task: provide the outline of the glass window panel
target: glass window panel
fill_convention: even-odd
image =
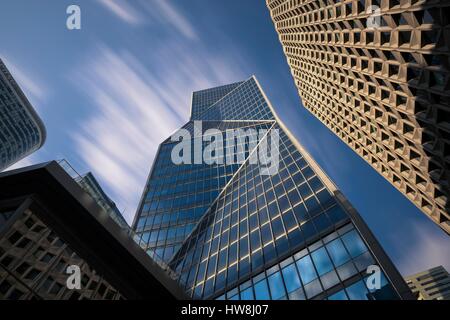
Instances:
[[[319,279],[317,279],[304,286],[304,288],[307,298],[310,299],[312,298],[323,291]]]
[[[229,262],[230,264],[237,260],[237,243],[233,243],[229,248]]]
[[[295,229],[288,233],[288,237],[291,244],[294,247],[302,243],[304,239],[302,233],[299,229]]]
[[[347,288],[346,289],[347,292],[350,299],[351,300],[368,300],[368,291],[363,281],[361,280]]]
[[[353,230],[349,232],[342,236],[342,239],[351,256],[354,257],[358,256],[363,253],[367,251],[367,248],[362,240],[359,235],[358,235],[356,230]]]
[[[353,261],[350,261],[345,264],[337,268],[337,271],[342,281],[349,278],[355,274],[357,273],[357,271],[352,262]]]
[[[348,217],[341,207],[336,205],[334,207],[327,211],[327,213],[331,220],[336,223]]]
[[[292,300],[305,300],[305,296],[304,292],[302,288],[299,288],[299,289],[293,292],[289,293],[289,299]]]
[[[240,236],[244,235],[244,234],[248,233],[248,230],[247,219],[246,219],[241,222],[240,221],[239,228]]]
[[[294,213],[297,218],[298,222],[301,224],[305,222],[309,219],[309,216],[305,207],[302,203],[301,203],[294,208]]]
[[[270,290],[272,297],[273,300],[277,300],[285,296],[286,295],[282,279],[280,272],[275,272],[277,273],[272,274],[268,279]]]
[[[333,225],[332,224],[331,222],[326,215],[327,214],[322,214],[313,219],[315,225],[319,231],[321,231],[325,230],[329,227]]]
[[[265,261],[268,262],[276,258],[277,257],[275,247],[273,243],[270,243],[263,248],[264,258]]]
[[[284,235],[279,238],[275,240],[275,245],[277,249],[279,255],[281,255],[287,251],[289,250],[289,245],[288,238]]]
[[[340,239],[337,239],[327,244],[326,247],[328,251],[335,266],[339,266],[350,260],[350,258],[342,243]]]
[[[281,219],[279,218],[277,218],[272,221],[272,228],[275,239],[276,238],[280,235],[284,233],[284,230]]]
[[[245,290],[241,292],[241,300],[254,300],[253,289],[254,288],[250,287]]]
[[[227,272],[228,272],[227,281],[229,285],[233,283],[233,282],[237,280],[238,276],[237,268],[237,264],[233,264],[235,265],[228,267]]]
[[[265,279],[255,284],[255,290],[256,300],[270,300],[269,290],[267,284],[266,280]]]
[[[244,236],[246,237],[241,238],[239,242],[239,255],[241,258],[245,256],[249,253],[248,242],[248,236]]]
[[[313,217],[322,211],[322,209],[319,203],[316,199],[315,197],[309,197],[305,202],[305,204],[311,217]]]
[[[317,278],[317,275],[313,264],[311,259],[309,255],[308,255],[297,261],[297,266],[302,280],[305,284],[310,282],[316,278]]]
[[[299,187],[298,189],[303,199],[304,199],[311,195],[312,193],[312,191],[307,183],[305,183],[300,186]]]
[[[245,275],[250,272],[250,262],[249,258],[245,258],[239,261],[239,276],[241,277]]]
[[[339,279],[336,272],[334,270],[328,273],[327,273],[320,278],[323,286],[326,291],[328,289],[339,283]]]
[[[301,226],[305,239],[308,239],[317,235],[318,232],[312,222],[313,221],[309,221],[301,225]]]
[[[320,276],[332,270],[333,268],[331,261],[324,247],[321,248],[313,252],[311,255],[316,267],[317,271],[318,272]]]
[[[283,212],[285,211],[290,207],[289,202],[286,196],[282,196],[282,197],[278,199],[278,201],[281,212]]]
[[[270,229],[270,225],[268,224],[267,224],[261,227],[261,234],[263,243],[265,244],[271,241],[272,239],[272,234]]]
[[[348,300],[348,298],[344,290],[342,290],[328,297],[328,300]]]
[[[356,258],[355,258],[354,262],[358,271],[362,271],[366,270],[368,266],[375,264],[375,262],[370,252],[368,251],[364,253]]]
[[[250,234],[250,242],[251,250],[254,250],[260,247],[261,245],[260,237],[260,233],[259,230],[256,230]]]
[[[254,215],[250,216],[249,220],[249,224],[250,230],[251,230],[255,229],[258,225],[258,221],[257,216],[255,213]]]
[[[281,270],[283,271],[282,272],[285,284],[286,284],[286,288],[288,292],[292,292],[296,290],[301,287],[301,285],[299,277],[294,263]]]
[[[297,224],[297,223],[291,209],[282,216],[283,220],[286,230],[290,230],[298,225]]]

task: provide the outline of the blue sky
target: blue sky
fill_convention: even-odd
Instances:
[[[158,144],[188,120],[190,99],[193,91],[246,79],[255,74],[281,118],[362,215],[403,275],[441,264],[450,269],[450,238],[341,141],[302,107],[281,47],[263,0],[132,0],[128,1],[104,0],[39,0],[3,0],[0,11],[0,54],[45,122],[48,132],[48,140],[42,149],[21,162],[18,167],[64,157],[81,173],[92,171],[107,192],[117,203],[128,221],[132,220]],[[81,7],[82,30],[70,31],[66,28],[66,7],[74,3]]]

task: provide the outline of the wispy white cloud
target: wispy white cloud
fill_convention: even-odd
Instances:
[[[165,0],[156,0],[150,1],[146,0],[142,0],[141,4],[146,10],[152,20],[156,20],[161,23],[165,23],[171,25],[175,30],[191,40],[194,40],[198,38],[194,27],[186,17],[182,15],[178,9],[169,1]]]
[[[242,72],[242,61],[217,62],[226,57],[216,57],[204,52],[194,52],[176,40],[156,49],[152,48],[151,67],[147,67],[137,59],[136,55],[127,50],[116,52],[107,47],[99,47],[90,57],[89,61],[80,70],[75,78],[77,84],[93,102],[91,112],[79,126],[79,130],[72,130],[72,137],[79,155],[85,166],[97,176],[121,208],[126,208],[126,219],[132,220],[158,145],[189,119],[190,99],[192,91],[243,79],[248,76]]]
[[[100,3],[117,17],[123,21],[132,25],[155,25],[159,27],[166,25],[172,28],[172,29],[186,38],[192,40],[197,40],[198,36],[193,25],[180,11],[174,4],[166,0],[151,0],[153,1],[143,0],[130,2],[125,0],[98,0]]]
[[[101,4],[109,10],[114,14],[120,19],[127,23],[135,25],[139,24],[143,22],[143,18],[141,14],[135,9],[127,1],[121,0],[99,0],[100,5]]]

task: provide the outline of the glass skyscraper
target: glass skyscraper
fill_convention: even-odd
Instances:
[[[208,134],[208,129],[215,128],[223,134],[224,150],[233,149],[236,156],[244,154],[245,162],[226,161],[222,164],[175,164],[171,158],[173,148],[178,143],[169,138],[161,144],[148,179],[133,226],[138,236],[135,240],[152,256],[163,259],[177,274],[179,283],[192,298],[199,299],[403,299],[412,298],[410,290],[356,211],[323,172],[279,119],[255,77],[245,81],[192,93],[191,119],[183,128],[195,135],[191,142],[195,158],[199,143],[195,134],[197,121],[201,121],[203,133]],[[278,153],[278,171],[263,175],[261,160],[258,164],[251,161],[251,156],[259,146],[252,148],[239,139],[237,143],[226,133],[239,128],[243,130],[254,129],[267,134],[262,139],[274,140],[273,131],[279,137],[277,145],[270,144],[270,154]],[[369,286],[367,268],[380,270],[381,285],[376,288]],[[203,137],[201,145],[205,146],[209,140]]]
[[[14,79],[1,59],[0,60],[0,171],[8,167],[37,150],[44,144],[46,137],[46,131],[43,123]]]

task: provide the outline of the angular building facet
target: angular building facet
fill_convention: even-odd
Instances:
[[[39,149],[44,144],[46,137],[46,131],[43,123],[14,79],[1,59],[0,60],[0,172],[15,163]]]
[[[215,135],[215,142],[223,140],[222,154],[231,149],[235,156],[228,158],[222,163],[186,163],[174,164],[172,152],[179,142],[169,138],[160,145],[132,227],[138,235],[136,240],[151,256],[163,258],[177,275],[180,286],[194,299],[385,299],[409,299],[413,296],[402,278],[358,214],[278,118],[255,77],[245,81],[225,86],[194,92],[192,99],[191,120],[182,128],[195,137],[189,141],[193,151],[189,161],[199,155],[199,145],[206,148],[211,140],[209,135]],[[262,137],[256,146],[229,134],[239,129],[243,132],[261,132]],[[277,170],[269,173],[264,170],[268,157],[278,153]],[[380,287],[375,288],[370,285],[368,270],[379,270]],[[269,152],[261,152],[262,146],[270,140]],[[254,154],[265,155],[255,162],[251,161]],[[243,161],[237,161],[239,155],[245,156]]]
[[[450,52],[450,2],[446,0],[316,0],[312,1],[290,0],[266,0],[273,21],[304,106],[446,232],[450,233],[449,210],[450,188],[450,82],[449,74]]]
[[[100,185],[95,177],[91,172],[81,175],[77,172],[67,160],[64,159],[57,162],[78,184],[83,190],[87,192],[106,213],[122,228],[126,230],[130,230],[130,227],[121,213],[114,202],[108,196]]]
[[[92,173],[88,171],[88,173],[75,180],[88,194],[90,194],[100,207],[102,207],[115,222],[121,227],[125,229],[129,228],[128,224],[122,214],[119,210],[116,205],[106,194]]]

